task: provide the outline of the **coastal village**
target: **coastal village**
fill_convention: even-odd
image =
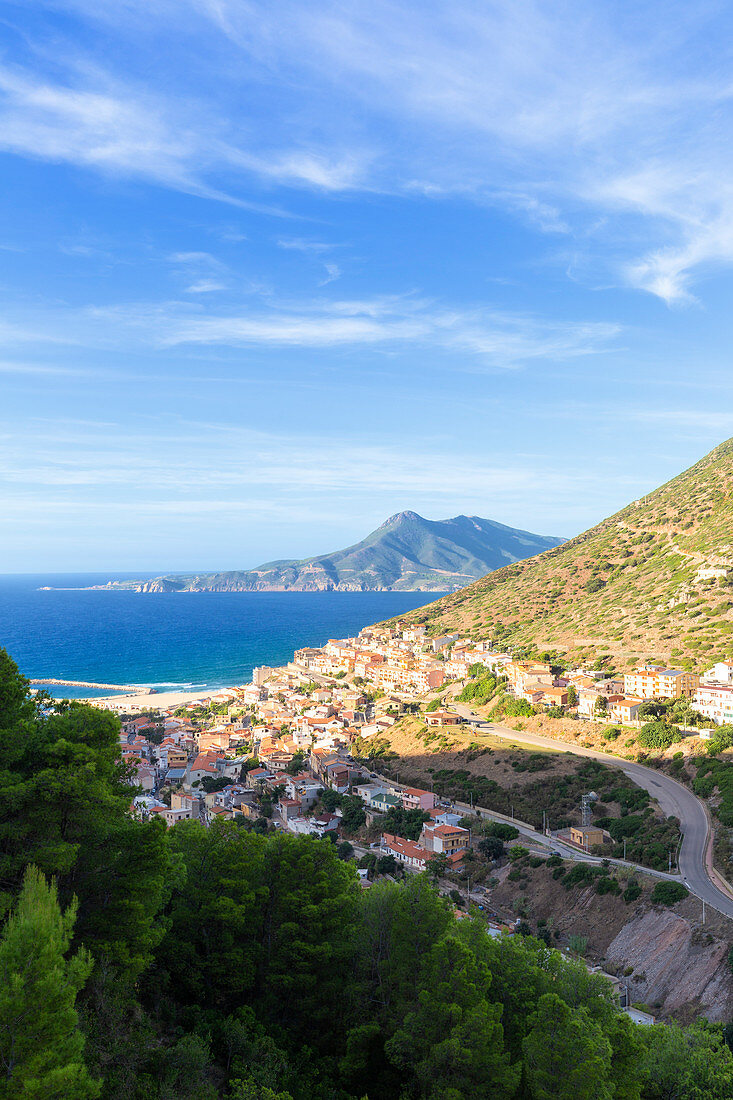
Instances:
[[[557,673],[549,663],[519,659],[486,643],[455,635],[430,637],[423,626],[397,623],[394,628],[368,627],[355,638],[328,641],[322,648],[300,648],[285,668],[255,667],[251,683],[184,701],[156,713],[156,697],[96,701],[119,711],[122,718],[122,755],[135,771],[142,793],[135,799],[134,812],[143,818],[159,814],[169,827],[192,817],[208,825],[216,819],[244,818],[268,828],[337,839],[366,823],[377,837],[367,845],[387,867],[422,872],[431,865],[447,872],[458,870],[471,842],[465,809],[440,800],[432,791],[401,784],[378,773],[379,757],[372,750],[403,714],[420,713],[426,726],[444,731],[460,726],[467,719],[434,694],[449,684],[460,686],[481,673],[493,673],[512,697],[557,715],[572,709],[576,718],[639,726],[639,711],[646,700],[685,699],[714,726],[733,717],[733,663],[718,663],[701,678],[685,670],[648,665],[621,676],[608,676],[603,670],[578,668]],[[422,826],[416,839],[409,839],[388,828],[397,810],[421,812]],[[569,829],[562,840],[586,850],[604,838],[598,829]],[[359,871],[366,884],[375,861],[367,858]],[[702,738],[711,737],[711,728],[695,731]]]

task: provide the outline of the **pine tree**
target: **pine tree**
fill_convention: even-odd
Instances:
[[[532,1100],[611,1100],[614,1090],[609,1080],[611,1055],[611,1045],[584,1006],[574,1011],[555,993],[540,996],[536,1012],[530,1021],[533,1026],[524,1041],[524,1068]]]
[[[77,1025],[76,998],[92,967],[91,957],[82,949],[70,958],[65,958],[71,940],[76,914],[75,901],[63,913],[59,905],[55,883],[49,885],[37,867],[31,866],[26,870],[22,889],[14,912],[9,916],[0,938],[0,1096],[9,1100],[21,1097],[25,1100],[85,1100],[99,1096],[101,1086],[90,1077],[83,1060],[84,1039]]]

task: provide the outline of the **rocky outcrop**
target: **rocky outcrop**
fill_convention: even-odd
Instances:
[[[183,584],[167,578],[157,578],[153,580],[142,582],[137,586],[135,590],[142,593],[154,593],[173,592],[182,590]]]
[[[635,968],[628,978],[631,1000],[658,1007],[658,1014],[686,1021],[701,1014],[712,1021],[728,1022],[733,1016],[733,975],[728,964],[729,943],[705,931],[705,926],[698,925],[670,911],[656,908],[638,915],[623,927],[607,948],[605,966],[618,972],[630,967]]]

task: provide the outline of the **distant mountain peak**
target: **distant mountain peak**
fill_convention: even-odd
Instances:
[[[459,590],[477,578],[510,562],[518,561],[556,546],[562,540],[508,527],[477,517],[460,516],[442,520],[428,520],[411,510],[404,510],[393,515],[361,541],[345,549],[299,561],[281,560],[268,562],[255,569],[181,577],[168,576],[129,585],[145,592],[288,590],[312,591],[337,590],[344,591],[391,590],[441,592]]]
[[[406,521],[417,520],[422,522],[426,522],[422,516],[411,510],[404,510],[391,516],[382,524],[378,530],[389,527],[394,526]]]

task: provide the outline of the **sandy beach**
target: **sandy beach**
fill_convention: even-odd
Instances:
[[[203,692],[183,691],[132,694],[96,697],[79,701],[90,705],[120,712],[132,713],[150,709],[166,710],[179,707],[188,703],[206,700],[219,693],[222,689],[218,688]]]

